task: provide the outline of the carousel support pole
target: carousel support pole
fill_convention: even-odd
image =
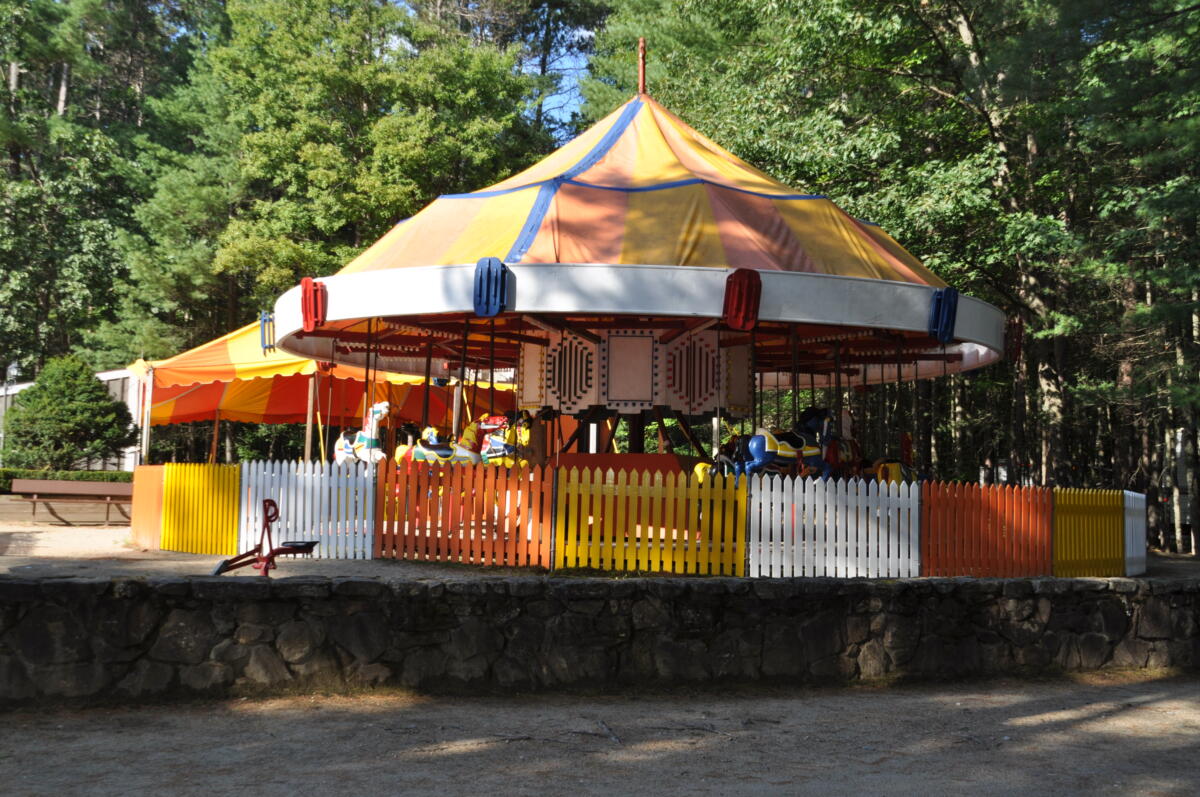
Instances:
[[[666,431],[664,414],[661,406],[655,406],[653,410],[657,422],[658,432],[659,453],[670,453],[674,454],[674,446],[669,436]]]
[[[495,320],[494,317],[490,319],[489,354],[489,416],[495,413]]]
[[[644,415],[640,412],[629,415],[629,453],[645,453],[645,432],[646,424]]]
[[[459,436],[462,425],[462,412],[463,408],[465,375],[470,322],[468,317],[464,317],[462,344],[462,351],[459,370],[458,383],[455,388],[453,409],[452,434],[456,440]]]
[[[424,371],[424,392],[422,404],[421,425],[423,430],[429,423],[429,393],[431,385],[431,376],[433,345],[433,337],[431,333],[427,338]]]
[[[750,340],[750,363],[751,385],[751,434],[755,433],[759,425],[759,399],[761,391],[761,384],[757,368],[756,337],[756,332],[751,329]]]
[[[835,423],[841,424],[842,408],[841,375],[841,343],[837,342],[834,347],[835,394],[834,397],[834,411]]]
[[[313,424],[315,404],[317,387],[316,382],[316,374],[315,371],[310,375],[307,402],[305,432],[305,439],[304,458],[306,462],[311,461],[312,457],[313,429]]]
[[[681,431],[688,442],[696,451],[698,456],[702,459],[708,459],[705,449],[697,436],[691,428],[682,412],[674,411],[674,416],[678,424]]]
[[[715,461],[720,452],[721,438],[721,430],[720,425],[721,421],[719,413],[715,413],[712,419],[712,458]]]
[[[597,453],[613,453],[613,450],[616,436],[621,420],[621,416],[616,413],[613,417],[604,421],[606,428],[611,421],[611,428],[606,430],[604,441]]]
[[[600,453],[598,449],[598,425],[595,421],[588,424],[588,453]]]
[[[560,454],[565,453],[578,441],[582,441],[583,436],[588,429],[595,412],[595,408],[593,407],[588,409],[580,420],[575,430],[563,443],[559,451]],[[561,437],[561,425],[558,436]]]
[[[797,381],[798,361],[798,344],[796,330],[794,324],[790,329],[789,337],[790,341],[791,361],[790,384],[792,404],[791,409],[791,422],[793,429],[798,423],[798,397],[797,393],[798,387]]]

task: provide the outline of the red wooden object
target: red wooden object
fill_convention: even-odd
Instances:
[[[304,332],[312,332],[319,326],[323,325],[326,319],[327,299],[327,292],[325,283],[306,277],[301,280],[301,295],[302,327]]]
[[[737,269],[727,277],[724,299],[723,316],[727,325],[734,329],[751,332],[757,324],[761,297],[761,277],[756,269]]]

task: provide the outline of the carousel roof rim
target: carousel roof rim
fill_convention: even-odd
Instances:
[[[653,264],[538,263],[510,265],[513,280],[506,314],[571,314],[647,318],[721,318],[725,282],[732,268]],[[816,325],[837,329],[874,329],[921,333],[928,330],[930,304],[937,288],[919,283],[807,272],[759,270],[764,282],[759,317],[761,322]],[[408,318],[461,315],[473,311],[474,264],[454,264],[349,273],[323,278],[329,297],[325,328],[371,318],[386,318],[393,324]],[[987,303],[964,294],[960,299],[954,339],[979,343],[999,352],[1003,351],[1004,313]],[[301,332],[299,288],[292,288],[276,302],[276,326],[286,351],[287,338]]]

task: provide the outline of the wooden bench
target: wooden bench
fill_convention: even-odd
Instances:
[[[32,502],[33,519],[36,520],[36,505],[43,502],[49,508],[50,503],[102,503],[106,506],[105,525],[109,522],[110,510],[113,505],[128,506],[132,503],[133,487],[132,483],[118,482],[93,482],[85,481],[22,479],[16,478],[12,480],[11,493],[23,500]]]

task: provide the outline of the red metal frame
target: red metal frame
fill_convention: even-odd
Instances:
[[[217,575],[246,566],[250,566],[259,571],[262,576],[269,577],[269,571],[276,568],[275,557],[283,555],[311,554],[319,541],[282,541],[279,548],[273,547],[271,528],[271,524],[279,520],[278,506],[273,499],[263,499],[263,524],[258,544],[253,548],[230,559],[224,560],[217,565],[212,574]]]

